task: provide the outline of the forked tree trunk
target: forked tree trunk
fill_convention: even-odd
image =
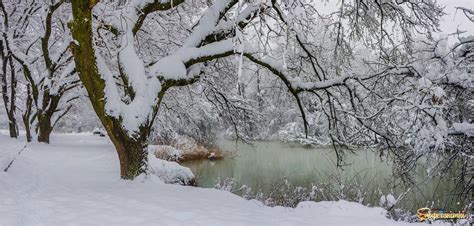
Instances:
[[[38,142],[49,143],[50,143],[50,135],[53,129],[51,123],[51,116],[50,116],[47,114],[41,114],[39,115],[38,116]]]
[[[53,114],[57,111],[60,99],[60,95],[50,95],[50,93],[46,91],[43,95],[43,109],[39,112],[37,117],[38,121],[38,142],[50,143],[50,136],[53,130],[55,123],[53,124],[52,122]],[[56,121],[60,119],[58,117],[58,119]]]

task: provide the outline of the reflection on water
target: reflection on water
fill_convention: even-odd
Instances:
[[[225,150],[235,151],[236,156],[217,161],[201,160],[183,163],[195,173],[199,187],[214,187],[218,181],[223,181],[227,178],[233,178],[236,183],[235,189],[245,185],[255,191],[266,193],[274,192],[276,188],[283,185],[286,181],[293,186],[310,188],[315,185],[326,189],[326,192],[315,200],[330,200],[342,198],[354,201],[360,201],[367,205],[378,205],[381,195],[392,194],[396,197],[406,192],[408,188],[394,185],[392,176],[392,166],[388,159],[382,159],[372,150],[357,150],[355,155],[347,154],[344,161],[349,165],[341,169],[336,168],[335,153],[331,148],[306,148],[278,142],[253,142],[254,146],[223,140],[218,144]],[[454,187],[448,179],[438,180],[428,180],[423,175],[426,170],[422,167],[417,167],[417,187],[412,187],[402,200],[395,207],[413,211],[424,206],[429,206],[459,209],[463,207],[463,201],[449,195]]]

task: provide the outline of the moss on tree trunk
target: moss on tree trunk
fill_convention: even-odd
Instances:
[[[77,71],[82,82],[88,93],[89,98],[96,113],[105,129],[117,152],[120,161],[121,177],[124,179],[132,179],[146,171],[147,163],[146,139],[150,129],[144,128],[132,136],[123,128],[119,119],[111,117],[107,114],[105,109],[104,94],[105,82],[102,80],[98,70],[94,52],[92,26],[92,14],[91,10],[96,3],[94,0],[72,0],[72,5],[74,20],[69,24],[73,37],[76,42],[72,46],[73,53]]]
[[[112,119],[107,122],[106,130],[111,140],[114,145],[119,157],[120,163],[121,177],[124,179],[133,179],[137,176],[141,174],[146,172],[147,168],[148,159],[147,158],[148,154],[147,150],[146,135],[142,134],[136,136],[137,138],[132,137],[124,130],[122,128],[121,124],[116,120]]]

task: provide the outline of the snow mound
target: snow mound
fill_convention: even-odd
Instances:
[[[396,205],[397,201],[395,197],[391,194],[385,195],[387,196],[382,195],[379,202],[379,205],[387,209],[389,209]]]
[[[157,158],[153,152],[149,152],[148,160],[149,164],[149,172],[157,176],[164,182],[170,184],[191,185],[195,185],[195,176],[189,168],[182,166],[175,162],[171,162]]]
[[[441,98],[446,96],[446,93],[445,92],[441,87],[437,86],[435,87],[433,87],[432,90],[434,96],[438,98]]]
[[[148,151],[153,154],[157,157],[164,160],[177,162],[180,161],[183,155],[183,151],[174,147],[167,145],[149,145],[148,147]]]
[[[319,202],[307,201],[299,203],[296,208],[299,211],[306,212],[304,211],[312,212],[316,215],[328,215],[346,217],[363,217],[368,219],[385,217],[387,212],[385,209],[378,207],[374,207],[372,208],[364,206],[360,203],[350,202],[343,200],[338,201],[323,201]]]
[[[465,123],[453,123],[453,124],[451,129],[453,133],[460,133],[465,134],[470,137],[473,137],[474,135],[474,124],[463,122]]]
[[[187,72],[186,67],[181,60],[178,55],[171,55],[163,58],[154,65],[151,68],[151,73],[156,76],[160,76],[166,79],[182,79],[186,78]]]
[[[432,86],[432,82],[428,79],[423,77],[424,78],[420,78],[418,81],[418,85],[421,89],[426,88],[428,88]]]

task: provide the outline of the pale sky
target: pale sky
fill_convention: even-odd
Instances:
[[[456,11],[455,7],[462,7],[472,9],[474,10],[474,0],[437,0],[438,4],[445,7],[445,13],[449,14],[442,18],[441,28],[443,34],[448,34],[453,33],[457,31],[457,29],[466,31],[470,34],[474,35],[474,23],[468,20],[464,14],[461,10]],[[332,12],[339,9],[335,6],[340,4],[340,0],[321,0],[321,2],[324,6],[325,10],[320,12]]]
[[[441,26],[443,33],[447,34],[456,32],[457,29],[466,31],[470,34],[474,35],[474,22],[469,21],[461,10],[456,11],[455,7],[463,7],[471,9],[474,9],[474,0],[437,0],[441,5],[446,6],[445,12],[448,13],[443,19]]]

